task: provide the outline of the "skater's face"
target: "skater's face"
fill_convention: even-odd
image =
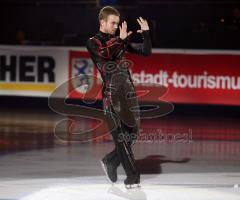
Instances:
[[[120,17],[115,15],[110,15],[106,18],[108,19],[104,19],[100,21],[100,25],[102,30],[106,33],[108,33],[112,35],[115,35],[116,31],[117,30],[120,19]]]

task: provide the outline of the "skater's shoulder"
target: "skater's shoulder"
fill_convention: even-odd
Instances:
[[[96,33],[90,37],[88,38],[91,39],[96,39],[101,40],[103,37],[100,31]]]
[[[86,42],[88,44],[86,45],[92,44],[96,45],[97,44],[98,46],[100,42],[101,44],[101,38],[99,34],[100,33],[97,33],[91,37],[88,38]]]
[[[98,45],[97,44],[96,39],[93,35],[93,37],[88,38],[86,42],[86,46],[89,47]]]

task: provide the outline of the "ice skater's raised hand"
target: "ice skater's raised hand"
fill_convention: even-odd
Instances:
[[[138,33],[141,33],[146,30],[149,30],[149,28],[147,20],[146,20],[141,17],[140,16],[137,20],[137,21],[139,24],[141,28],[141,30],[137,30]]]
[[[127,32],[127,23],[125,20],[123,23],[122,21],[122,26],[119,26],[120,32],[120,38],[123,40],[127,37],[132,34],[132,31]]]

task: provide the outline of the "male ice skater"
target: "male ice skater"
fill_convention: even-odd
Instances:
[[[94,63],[99,71],[101,75],[103,82],[102,97],[103,95],[103,106],[107,119],[113,119],[113,115],[118,117],[120,123],[116,123],[116,128],[111,131],[111,133],[115,145],[115,149],[104,157],[101,161],[104,170],[107,176],[113,183],[117,181],[117,168],[121,163],[127,176],[124,182],[127,188],[128,188],[135,184],[139,186],[140,182],[140,174],[137,168],[131,146],[135,143],[138,133],[139,135],[140,117],[138,103],[134,87],[129,70],[128,68],[120,67],[121,63],[124,59],[125,52],[129,52],[139,54],[145,56],[150,56],[152,48],[148,24],[146,20],[141,17],[135,20],[141,26],[137,33],[142,34],[143,42],[141,43],[135,43],[131,42],[131,37],[132,31],[127,32],[127,21],[122,22],[121,26],[119,25],[120,17],[119,11],[112,7],[106,6],[101,9],[99,13],[99,21],[100,25],[99,32],[95,35],[87,40],[86,46]],[[119,27],[120,36],[115,36],[116,31]],[[133,107],[138,109],[132,110]]]

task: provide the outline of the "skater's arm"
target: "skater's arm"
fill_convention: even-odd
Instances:
[[[146,30],[141,33],[143,38],[143,43],[129,43],[127,46],[126,52],[127,51],[133,53],[140,54],[146,56],[147,56],[151,55],[152,51],[152,47],[150,35],[149,30]]]
[[[140,30],[137,31],[137,32],[142,34],[143,42],[141,43],[129,43],[126,50],[132,53],[140,54],[146,56],[147,56],[151,55],[152,49],[152,47],[150,35],[150,31],[147,20],[146,20],[141,17],[140,16],[137,20],[137,21],[140,26]]]

